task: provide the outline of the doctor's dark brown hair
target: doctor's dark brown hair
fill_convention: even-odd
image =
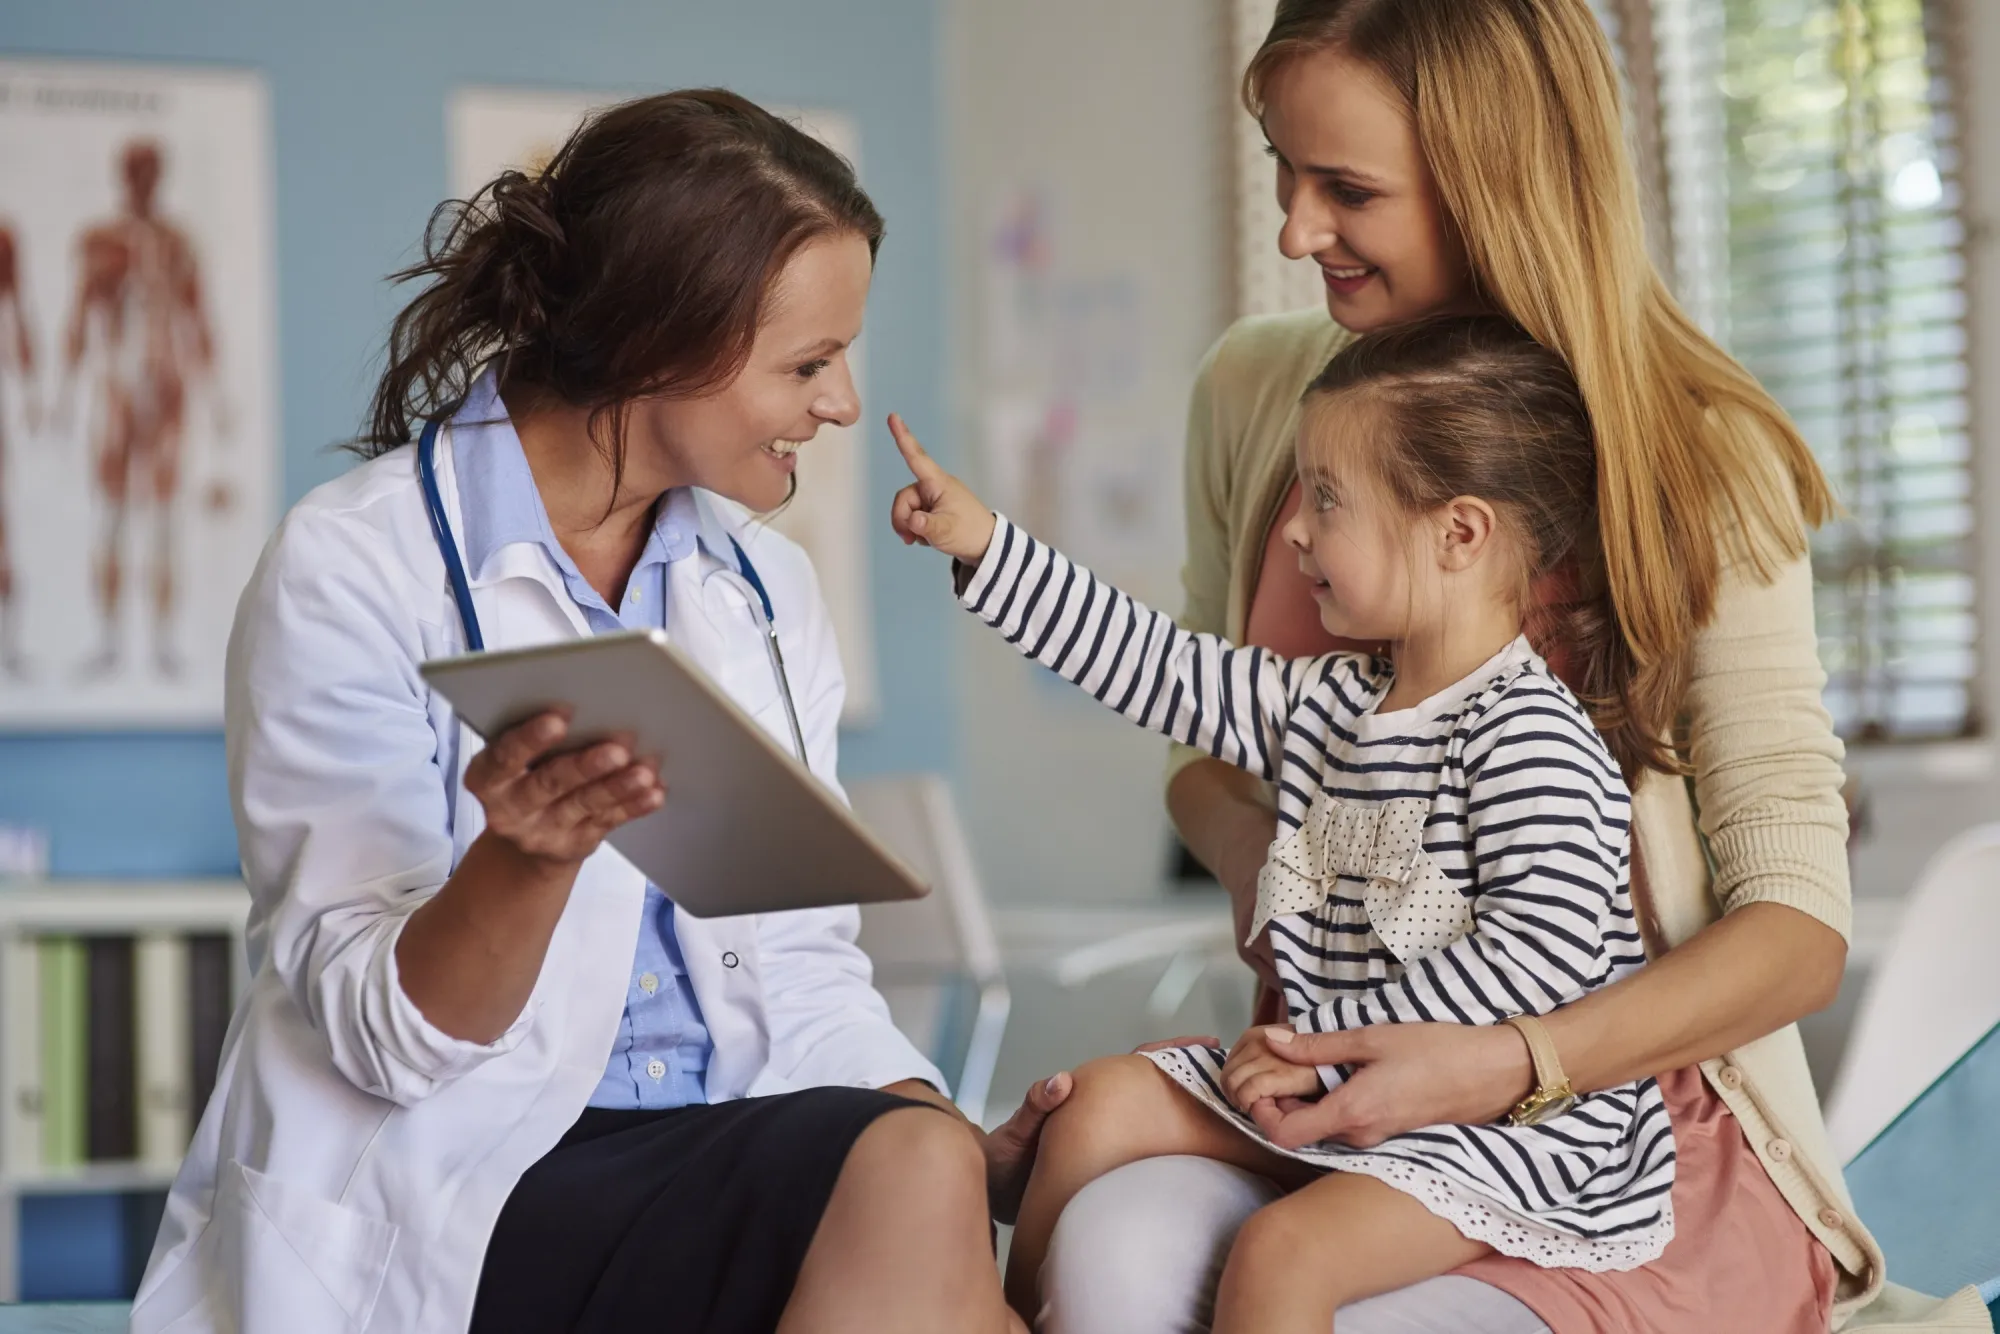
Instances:
[[[1608,582],[1599,522],[1597,456],[1591,415],[1566,360],[1500,315],[1434,317],[1364,335],[1339,353],[1305,391],[1307,442],[1322,449],[1337,433],[1328,414],[1370,425],[1362,466],[1388,497],[1410,514],[1428,513],[1457,497],[1477,497],[1492,506],[1521,563],[1517,596],[1528,635],[1539,651],[1556,659],[1629,782],[1648,769],[1677,773],[1683,769],[1667,740],[1679,699],[1659,689],[1664,678],[1643,673],[1620,626]],[[1567,584],[1559,605],[1537,606],[1531,585],[1552,573]]]
[[[590,410],[590,432],[622,475],[625,405],[644,396],[694,397],[724,387],[746,364],[769,292],[793,254],[824,235],[857,234],[877,252],[884,223],[845,160],[797,127],[725,89],[669,92],[631,101],[591,116],[538,174],[507,170],[468,199],[441,204],[426,229],[423,260],[391,275],[391,282],[428,281],[391,326],[386,367],[356,449],[371,458],[409,442],[427,419],[450,415],[484,365],[494,360],[503,386]]]

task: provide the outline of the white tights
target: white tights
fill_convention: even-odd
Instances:
[[[1043,1309],[1037,1328],[1044,1334],[1204,1334],[1209,1325],[1215,1289],[1235,1233],[1252,1213],[1278,1196],[1277,1188],[1255,1175],[1215,1161],[1193,1157],[1165,1157],[1133,1163],[1092,1182],[1074,1197],[1057,1222],[1042,1275]],[[1338,1334],[1552,1334],[1531,1309],[1498,1288],[1464,1276],[1444,1276],[1350,1306],[1339,1312]]]

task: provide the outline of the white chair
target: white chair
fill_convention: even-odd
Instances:
[[[1876,967],[1854,1022],[1845,1056],[1826,1102],[1826,1123],[1835,1149],[1846,1162],[1859,1153],[2000,1020],[2000,822],[1977,827],[1951,841],[1930,860],[1908,898],[1894,939]]]
[[[931,1056],[952,1082],[958,1107],[972,1122],[982,1125],[1011,1004],[997,936],[949,787],[939,775],[914,775],[857,780],[846,785],[855,814],[934,888],[929,898],[914,902],[863,906],[860,943],[874,961],[876,981],[899,1028]]]

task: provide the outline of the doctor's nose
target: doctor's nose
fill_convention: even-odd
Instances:
[[[813,416],[823,422],[845,427],[854,425],[859,419],[860,405],[847,359],[843,355],[823,371],[819,379],[821,390],[812,407]]]

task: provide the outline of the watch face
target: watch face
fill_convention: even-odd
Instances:
[[[1542,1124],[1564,1114],[1573,1108],[1577,1100],[1572,1094],[1560,1093],[1549,1096],[1544,1100],[1537,1100],[1537,1104],[1531,1108],[1524,1119],[1527,1124]]]

